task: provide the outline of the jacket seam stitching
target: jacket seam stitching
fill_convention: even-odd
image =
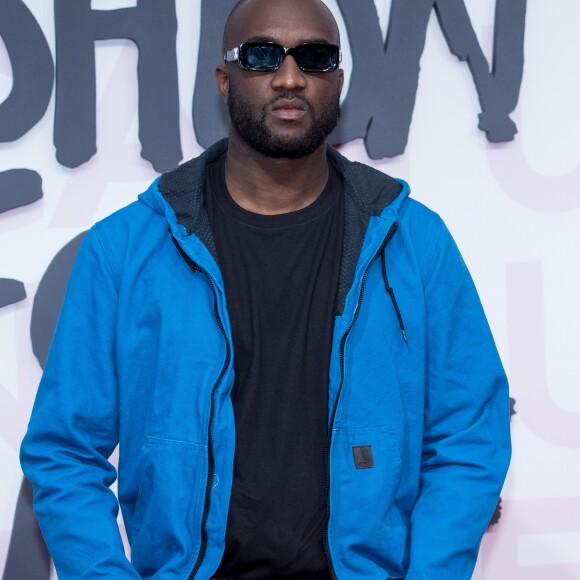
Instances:
[[[437,249],[439,245],[439,242],[443,228],[443,222],[440,218],[439,223],[439,227],[436,234],[434,243],[432,251],[428,261],[426,263],[426,268],[424,282],[424,286],[426,286],[431,277],[436,254],[437,254]]]
[[[102,252],[109,270],[109,272],[118,292],[120,283],[119,278],[114,269],[111,260],[104,243],[101,234],[96,224],[94,228],[96,239],[97,239],[102,250]]]

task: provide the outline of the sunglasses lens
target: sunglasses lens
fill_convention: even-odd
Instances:
[[[328,44],[307,43],[288,50],[288,53],[294,57],[300,69],[306,72],[321,72],[334,71],[339,63],[339,47]],[[251,42],[241,44],[239,58],[240,64],[244,69],[258,71],[270,71],[275,70],[281,65],[285,55],[285,49],[279,45],[267,43]]]
[[[282,59],[283,53],[280,47],[275,45],[249,43],[244,45],[241,54],[243,67],[253,70],[275,70],[280,64]]]
[[[294,55],[297,63],[302,70],[306,72],[319,72],[332,71],[337,68],[339,59],[339,52],[336,46],[323,44],[304,44],[295,48]]]

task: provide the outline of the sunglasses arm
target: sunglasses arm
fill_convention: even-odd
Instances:
[[[226,52],[224,55],[224,63],[231,62],[238,60],[239,60],[239,47],[234,47]]]

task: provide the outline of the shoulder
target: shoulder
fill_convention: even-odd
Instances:
[[[434,231],[440,230],[444,224],[443,220],[439,214],[420,202],[411,197],[407,197],[401,205],[398,211],[398,220],[400,225],[409,229],[415,235],[421,237],[430,237]]]
[[[446,260],[450,259],[462,261],[459,251],[444,221],[440,215],[415,199],[407,198],[399,209],[398,219],[400,232],[406,244],[410,245],[416,257],[424,283],[430,278],[435,263],[441,259]]]
[[[151,227],[151,224],[161,217],[138,200],[115,212],[94,224],[93,229],[100,240],[105,244],[109,241],[116,246],[120,244],[128,243],[132,238],[141,236],[143,232]]]
[[[87,243],[91,244],[94,250],[102,255],[110,265],[113,274],[116,279],[120,279],[122,271],[128,257],[138,261],[141,254],[147,254],[152,247],[156,246],[163,237],[167,237],[167,224],[165,217],[140,200],[138,200],[95,223],[87,236]]]

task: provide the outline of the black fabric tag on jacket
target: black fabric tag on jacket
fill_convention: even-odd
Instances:
[[[356,446],[352,447],[355,465],[356,469],[365,469],[374,467],[374,464],[372,452],[372,448],[369,444],[365,446]]]

